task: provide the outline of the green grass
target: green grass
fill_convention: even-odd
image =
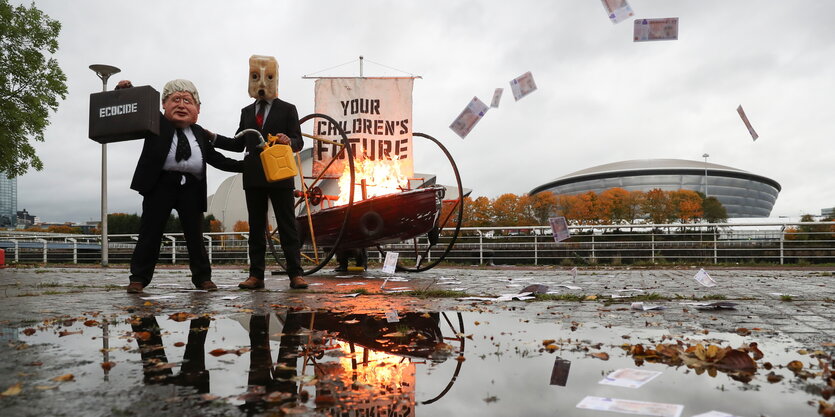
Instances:
[[[539,301],[582,301],[586,299],[586,295],[569,294],[535,294],[536,300]]]
[[[792,296],[784,294],[780,296],[780,300],[784,302],[790,302],[794,300]]]
[[[399,294],[413,296],[419,298],[450,298],[465,297],[470,295],[463,291],[441,290],[415,290],[413,291],[409,291],[396,294]]]

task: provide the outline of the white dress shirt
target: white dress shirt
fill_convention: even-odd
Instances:
[[[171,146],[163,166],[164,171],[173,171],[187,173],[194,175],[198,179],[202,179],[203,175],[202,171],[203,161],[202,153],[190,126],[182,129],[185,135],[188,139],[191,151],[191,156],[187,159],[182,160],[178,162],[175,159],[178,138],[175,131],[171,142]]]

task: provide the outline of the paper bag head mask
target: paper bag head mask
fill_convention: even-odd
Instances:
[[[271,56],[252,55],[249,59],[249,94],[252,98],[264,100],[271,100],[277,97],[278,75],[278,64],[275,58]]]

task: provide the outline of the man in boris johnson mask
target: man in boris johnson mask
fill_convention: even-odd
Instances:
[[[217,287],[211,280],[211,266],[204,244],[202,232],[203,214],[207,208],[207,192],[206,169],[207,164],[226,171],[242,172],[243,162],[227,158],[214,149],[208,139],[211,135],[204,129],[196,124],[200,110],[200,97],[192,81],[177,79],[165,84],[162,94],[163,114],[160,115],[159,134],[146,136],[130,187],[143,196],[141,221],[138,240],[131,259],[128,293],[140,293],[151,281],[160,252],[160,247],[164,229],[172,211],[177,210],[187,245],[192,282],[198,290],[216,291]],[[116,88],[130,88],[130,81],[123,80]]]

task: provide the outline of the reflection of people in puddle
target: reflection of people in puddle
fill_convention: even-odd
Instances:
[[[207,332],[210,322],[209,317],[203,316],[191,320],[187,342],[182,364],[178,374],[174,376],[165,353],[158,323],[155,316],[147,316],[132,320],[131,324],[138,344],[143,364],[144,383],[153,384],[171,383],[177,385],[194,387],[198,393],[209,393],[209,373],[205,368],[205,359],[204,348]]]
[[[251,349],[250,354],[250,367],[248,381],[248,394],[243,397],[245,403],[240,407],[250,415],[263,409],[268,404],[281,404],[297,399],[299,391],[295,378],[297,374],[296,365],[302,343],[302,337],[299,333],[302,327],[299,315],[289,313],[284,321],[277,358],[274,365],[272,359],[269,328],[270,314],[250,316],[249,333]]]

